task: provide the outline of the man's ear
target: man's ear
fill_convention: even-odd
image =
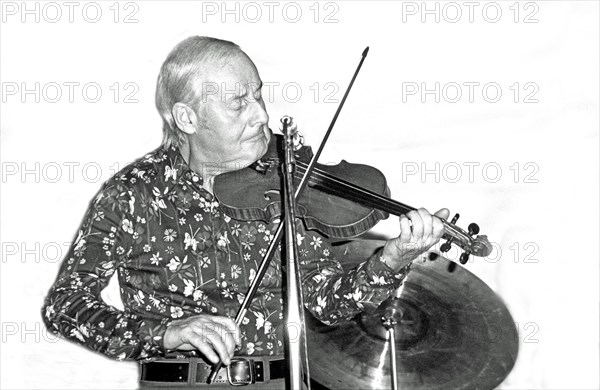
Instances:
[[[182,131],[187,134],[192,134],[196,132],[198,122],[198,118],[195,112],[190,107],[183,103],[178,102],[173,105],[172,112],[173,117],[178,128]]]

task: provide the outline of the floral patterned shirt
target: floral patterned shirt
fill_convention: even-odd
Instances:
[[[162,341],[168,325],[173,320],[202,313],[235,317],[243,299],[277,227],[275,223],[235,220],[223,214],[216,199],[202,187],[202,180],[187,164],[177,148],[161,147],[129,165],[105,183],[91,204],[42,308],[43,319],[49,329],[69,339],[115,359],[144,359],[161,356],[182,356],[180,352],[165,351]],[[364,309],[374,309],[400,285],[409,268],[395,274],[381,259],[378,253],[352,270],[343,270],[329,241],[318,233],[307,231],[298,223],[298,247],[305,307],[325,325],[347,320]],[[272,260],[258,291],[241,325],[242,337],[241,355],[283,355],[283,314],[281,261],[278,253]],[[118,310],[102,301],[101,292],[116,271],[125,311]]]

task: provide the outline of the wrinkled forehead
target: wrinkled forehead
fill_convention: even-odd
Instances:
[[[230,95],[235,94],[243,94],[248,92],[252,93],[263,85],[256,67],[249,57],[242,52],[240,52],[228,58],[220,61],[212,62],[205,67],[200,77],[202,78],[204,92],[213,92],[212,94],[218,91],[220,95],[226,94]]]

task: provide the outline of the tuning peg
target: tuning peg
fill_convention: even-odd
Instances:
[[[479,226],[475,223],[471,223],[468,227],[468,231],[471,236],[476,235],[480,232],[480,230]]]
[[[451,244],[454,238],[455,237],[450,237],[446,242],[440,246],[440,250],[443,254],[444,253],[448,252],[451,248]],[[456,213],[458,214],[455,214],[450,223],[451,224],[455,224],[459,218],[460,216],[460,214]]]
[[[455,270],[457,266],[457,264],[455,262],[451,261],[448,266],[448,271],[449,273],[453,273]]]
[[[471,252],[467,251],[463,253],[462,253],[459,260],[462,265],[463,263],[463,265],[467,263],[469,258],[470,253]]]
[[[447,242],[443,243],[440,247],[440,251],[443,253],[444,253],[448,252],[451,248],[451,244],[452,238],[449,238]]]

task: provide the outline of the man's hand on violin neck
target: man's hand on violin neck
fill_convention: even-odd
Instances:
[[[409,264],[420,255],[428,250],[440,240],[444,233],[444,227],[442,222],[439,218],[447,219],[449,216],[449,210],[444,208],[435,213],[433,216],[424,208],[420,208],[400,217],[400,233],[399,237],[387,241],[383,250],[383,260],[388,266],[396,271]]]
[[[222,361],[224,365],[229,365],[231,359],[234,355],[236,345],[240,345],[240,330],[237,324],[231,318],[224,316],[217,316],[201,314],[183,319],[174,321],[169,325],[164,336],[164,349],[197,350],[204,355],[204,357],[214,364]]]

